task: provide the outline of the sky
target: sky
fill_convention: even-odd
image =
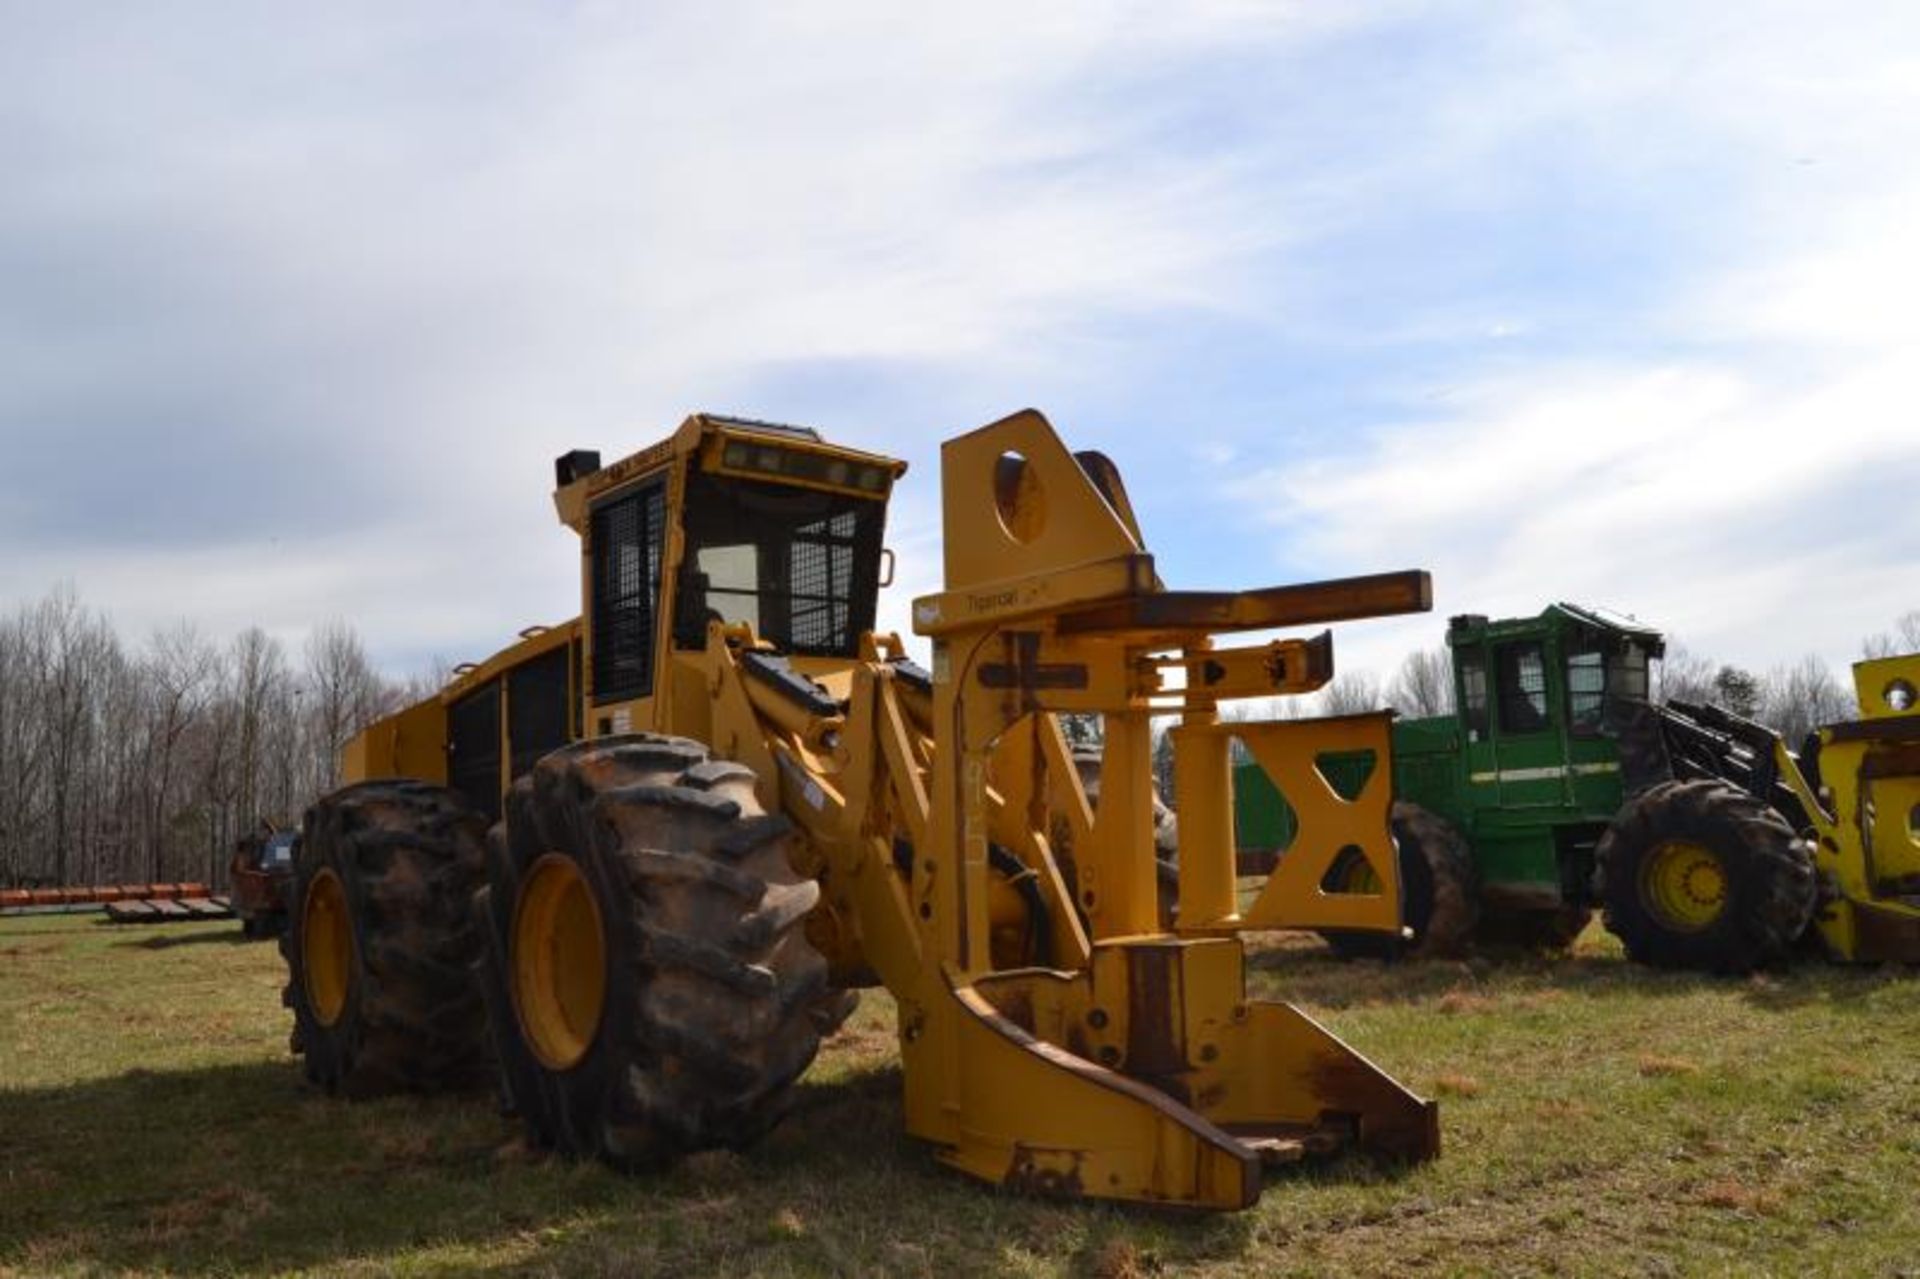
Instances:
[[[974,3],[952,13],[892,4],[135,4],[0,2],[0,607],[70,584],[134,637],[185,618],[215,638],[258,623],[296,647],[315,625],[347,619],[393,675],[490,654],[526,625],[578,612],[577,548],[551,507],[552,458],[576,446],[623,456],[702,409],[800,423],[909,461],[888,530],[901,567],[881,622],[907,631],[910,596],[939,588],[938,441],[1029,405],[1121,466],[1163,577],[1176,588],[1252,587],[1414,567],[1434,573],[1435,616],[1339,627],[1341,665],[1388,675],[1406,650],[1438,643],[1448,613],[1530,614],[1556,598],[1612,607],[1665,628],[1693,650],[1761,670],[1814,651],[1838,666],[1920,599],[1920,5],[1844,4]]]

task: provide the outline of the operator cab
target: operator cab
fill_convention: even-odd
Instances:
[[[1453,617],[1447,638],[1454,657],[1456,696],[1469,742],[1547,733],[1562,725],[1571,736],[1602,736],[1611,722],[1608,708],[1622,702],[1645,702],[1650,696],[1650,663],[1664,654],[1661,633],[1621,614],[1563,603],[1552,605],[1535,618],[1493,622],[1478,614]]]
[[[1583,610],[1559,604],[1569,623],[1563,633],[1569,731],[1583,735],[1600,734],[1609,721],[1606,714],[1609,703],[1621,701],[1646,702],[1650,695],[1650,663],[1665,652],[1661,635],[1632,620],[1605,610]]]
[[[686,543],[675,603],[674,644],[683,650],[705,647],[707,623],[746,624],[785,654],[854,658],[859,636],[874,625],[880,574],[884,504],[868,497],[704,473],[690,466],[684,520]]]
[[[555,501],[562,520],[582,535],[585,558],[585,668],[591,733],[620,732],[670,722],[662,699],[673,697],[673,680],[663,669],[675,653],[693,655],[706,649],[712,625],[750,628],[757,645],[813,667],[856,661],[862,636],[873,629],[886,556],[882,546],[886,500],[905,463],[828,444],[812,429],[713,415],[697,415],[663,442],[602,469],[595,454],[579,450],[558,459]]]

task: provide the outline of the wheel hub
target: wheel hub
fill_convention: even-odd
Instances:
[[[1322,892],[1348,895],[1379,895],[1383,890],[1382,883],[1371,865],[1357,849],[1348,849],[1342,853],[1329,870],[1322,884]]]
[[[309,1005],[320,1024],[330,1027],[337,1023],[345,1007],[352,974],[353,938],[344,885],[336,872],[327,866],[318,871],[308,886],[302,913],[303,979]]]
[[[576,862],[552,852],[536,861],[521,889],[511,930],[509,963],[513,1004],[524,1040],[542,1064],[553,1070],[569,1070],[584,1058],[598,1034],[606,993],[605,939],[596,898]]]
[[[1704,930],[1718,919],[1726,906],[1728,882],[1722,862],[1710,848],[1692,842],[1675,840],[1657,846],[1645,862],[1641,877],[1642,899],[1651,912],[1666,925],[1677,930],[1690,932]]]

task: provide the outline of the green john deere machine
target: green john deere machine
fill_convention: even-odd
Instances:
[[[1400,846],[1409,941],[1330,932],[1328,939],[1340,952],[1374,957],[1403,951],[1447,955],[1476,939],[1552,948],[1568,945],[1592,917],[1596,845],[1626,800],[1621,741],[1610,732],[1608,706],[1648,699],[1650,662],[1664,652],[1659,632],[1603,610],[1555,604],[1536,617],[1495,621],[1476,615],[1454,617],[1448,630],[1456,714],[1397,721],[1394,727],[1395,836]],[[1291,809],[1263,772],[1245,766],[1235,774],[1240,847],[1279,850],[1290,840]],[[1364,761],[1328,761],[1335,786]]]
[[[1632,958],[1660,966],[1739,972],[1773,961],[1804,943],[1842,960],[1920,960],[1920,701],[1913,692],[1920,656],[1859,663],[1854,672],[1863,719],[1819,728],[1794,752],[1770,729],[1714,706],[1649,700],[1650,666],[1665,650],[1660,632],[1619,614],[1561,603],[1527,619],[1452,618],[1447,636],[1456,711],[1452,715],[1399,720],[1393,729],[1394,816],[1407,936],[1327,933],[1333,948],[1347,955],[1450,954],[1475,941],[1563,949],[1584,929],[1597,907]],[[1255,766],[1235,772],[1239,848],[1284,855],[1293,816],[1284,798]],[[1329,758],[1321,771],[1337,790],[1368,762]]]

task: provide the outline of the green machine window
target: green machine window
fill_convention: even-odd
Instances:
[[[1599,732],[1608,680],[1605,655],[1597,649],[1570,653],[1567,659],[1567,690],[1569,726],[1573,732],[1590,735]]]
[[[1620,646],[1609,658],[1607,678],[1608,692],[1612,696],[1630,698],[1644,701],[1649,697],[1649,680],[1650,655],[1647,648],[1638,641],[1630,641]]]
[[[1526,733],[1542,731],[1549,726],[1546,674],[1543,645],[1537,641],[1520,641],[1501,646],[1496,652],[1496,671],[1500,727],[1506,733]]]
[[[1463,715],[1465,726],[1473,740],[1485,738],[1489,728],[1487,671],[1484,649],[1475,647],[1456,651],[1456,661],[1460,674]]]

